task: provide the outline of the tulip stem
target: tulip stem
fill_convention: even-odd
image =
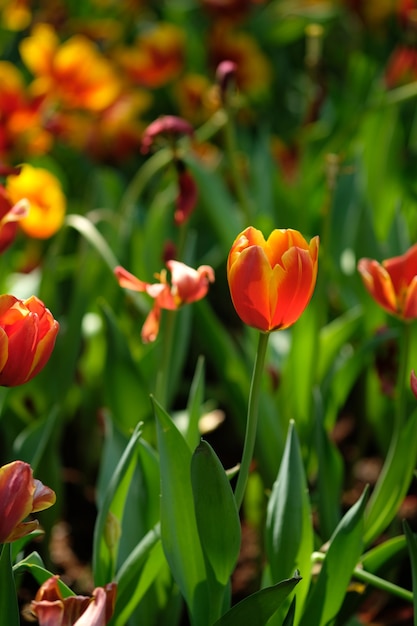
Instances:
[[[258,347],[253,370],[252,379],[250,388],[247,417],[245,438],[242,457],[234,496],[238,510],[241,507],[247,482],[254,449],[257,429],[259,400],[263,370],[269,335],[269,333],[260,332],[259,336]]]
[[[399,365],[397,383],[397,392],[395,418],[394,433],[398,434],[404,424],[405,416],[406,385],[409,356],[409,349],[411,338],[411,323],[405,321],[402,325],[400,340],[400,348]]]

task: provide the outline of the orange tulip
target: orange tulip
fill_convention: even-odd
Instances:
[[[297,321],[309,302],[314,290],[317,275],[319,238],[315,237],[308,243],[298,231],[290,229],[275,229],[266,241],[261,231],[249,226],[235,239],[229,254],[227,268],[228,281],[232,299],[236,311],[243,322],[264,332],[288,328]]]
[[[59,576],[53,576],[45,581],[37,592],[35,599],[31,604],[31,610],[38,618],[39,626],[105,626],[111,619],[114,609],[117,588],[115,583],[111,583],[105,586],[94,589],[92,597],[77,595],[63,597],[58,584]]]
[[[29,237],[44,239],[50,237],[58,231],[64,221],[66,209],[66,199],[59,181],[50,171],[43,168],[36,168],[28,164],[24,164],[19,174],[7,176],[6,186],[11,202],[15,204],[25,199],[29,208],[27,216],[20,220],[20,227]]]
[[[0,386],[15,386],[25,383],[39,373],[46,364],[52,352],[57,334],[59,329],[59,325],[50,312],[38,298],[33,296],[23,302],[12,295],[0,295]]]
[[[165,269],[158,276],[160,282],[152,284],[142,281],[119,265],[115,268],[114,273],[121,287],[140,292],[145,292],[154,299],[154,305],[145,321],[141,334],[142,340],[146,343],[154,341],[157,337],[160,323],[161,309],[176,310],[184,304],[192,303],[203,298],[207,293],[210,282],[214,282],[214,270],[209,266],[201,266],[196,270],[180,262],[170,259],[166,264],[171,274],[171,284],[168,283]]]
[[[38,520],[24,521],[31,513],[46,509],[55,503],[55,492],[44,485],[38,480],[34,479],[31,466],[23,461],[15,461],[0,467],[0,543],[8,543],[27,535],[38,527]]]
[[[363,258],[358,261],[358,270],[362,277],[365,287],[377,303],[389,313],[405,320],[417,318],[417,244],[415,244],[405,254],[385,260],[381,264],[375,260]]]

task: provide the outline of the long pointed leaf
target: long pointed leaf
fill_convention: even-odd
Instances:
[[[302,626],[325,626],[335,619],[345,597],[347,588],[353,571],[359,559],[361,553],[363,540],[363,518],[366,501],[367,489],[365,489],[361,497],[344,516],[333,534],[317,580],[307,600],[300,624]]]
[[[0,556],[0,623],[9,626],[19,626],[20,622],[18,604],[15,584],[11,561],[11,548],[10,544],[4,544]]]
[[[280,469],[276,480],[274,484],[268,506],[266,528],[266,548],[273,583],[289,576],[296,569],[300,571],[303,577],[302,583],[297,588],[297,613],[301,610],[308,591],[311,574],[311,555],[313,551],[313,533],[310,506],[307,489],[307,483],[298,439],[294,422],[290,422],[285,449]]]
[[[296,573],[291,579],[284,580],[277,584],[263,589],[247,597],[236,605],[214,624],[214,626],[241,626],[244,624],[250,624],[250,626],[264,626],[292,592],[301,579]]]
[[[161,538],[165,554],[173,575],[189,608],[195,626],[207,625],[208,613],[208,602],[205,565],[196,523],[190,473],[192,453],[189,447],[169,416],[160,404],[152,397],[157,426],[157,434],[160,459],[161,483]]]
[[[407,522],[403,521],[403,526],[407,541],[407,545],[409,550],[411,565],[412,578],[413,584],[413,595],[414,617],[414,626],[417,626],[417,535],[412,532]]]
[[[239,556],[241,535],[241,530],[239,516],[230,482],[219,459],[212,448],[206,441],[202,440],[193,455],[191,466],[191,478],[197,526],[204,555],[209,563],[217,580],[221,585],[226,586]]]
[[[370,498],[365,517],[365,530],[364,539],[366,544],[370,543],[385,529],[395,516],[408,490],[416,464],[417,452],[417,410],[411,416],[399,434],[392,442],[384,465],[374,490]]]

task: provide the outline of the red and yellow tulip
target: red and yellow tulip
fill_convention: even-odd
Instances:
[[[25,163],[18,175],[7,176],[6,187],[10,200],[14,204],[26,200],[28,207],[28,214],[19,221],[21,229],[30,237],[44,239],[50,237],[58,231],[64,220],[66,209],[66,199],[58,178],[49,171],[43,168],[37,168]]]
[[[0,467],[0,543],[9,543],[28,534],[37,528],[39,524],[37,520],[24,521],[30,514],[48,508],[55,503],[55,493],[49,487],[45,486],[38,480],[34,479],[32,469],[29,464],[19,460]]]
[[[389,313],[405,320],[417,318],[417,243],[402,255],[385,260],[381,262],[367,258],[360,259],[358,263],[358,269],[366,288],[375,301],[385,310]]]
[[[319,240],[318,235],[308,243],[298,231],[290,229],[275,229],[266,241],[261,231],[249,226],[235,239],[229,254],[227,268],[228,281],[232,299],[236,311],[243,322],[264,332],[288,328],[297,321],[309,302],[314,290],[317,276]]]
[[[59,325],[42,301],[35,296],[23,301],[11,295],[0,295],[0,386],[17,386],[29,381],[41,371],[48,361],[53,349]]]

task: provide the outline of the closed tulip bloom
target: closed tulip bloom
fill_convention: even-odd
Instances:
[[[366,288],[376,302],[389,313],[405,320],[417,318],[417,244],[414,244],[405,254],[385,260],[380,263],[375,260],[363,258],[358,261],[358,268]]]
[[[55,503],[55,492],[44,485],[38,480],[34,479],[31,466],[23,461],[15,461],[0,467],[0,543],[8,543],[27,535],[38,527],[38,520],[24,521],[31,513],[46,509]]]
[[[298,231],[290,229],[275,229],[266,241],[261,231],[249,226],[235,239],[229,254],[227,266],[228,281],[232,299],[236,311],[243,322],[264,332],[288,328],[297,321],[309,302],[314,290],[317,276],[319,240],[317,235],[308,243]]]
[[[46,364],[52,352],[57,334],[59,329],[59,325],[42,301],[33,296],[23,301],[11,295],[0,295],[0,386],[15,386],[25,383],[39,373]]]

